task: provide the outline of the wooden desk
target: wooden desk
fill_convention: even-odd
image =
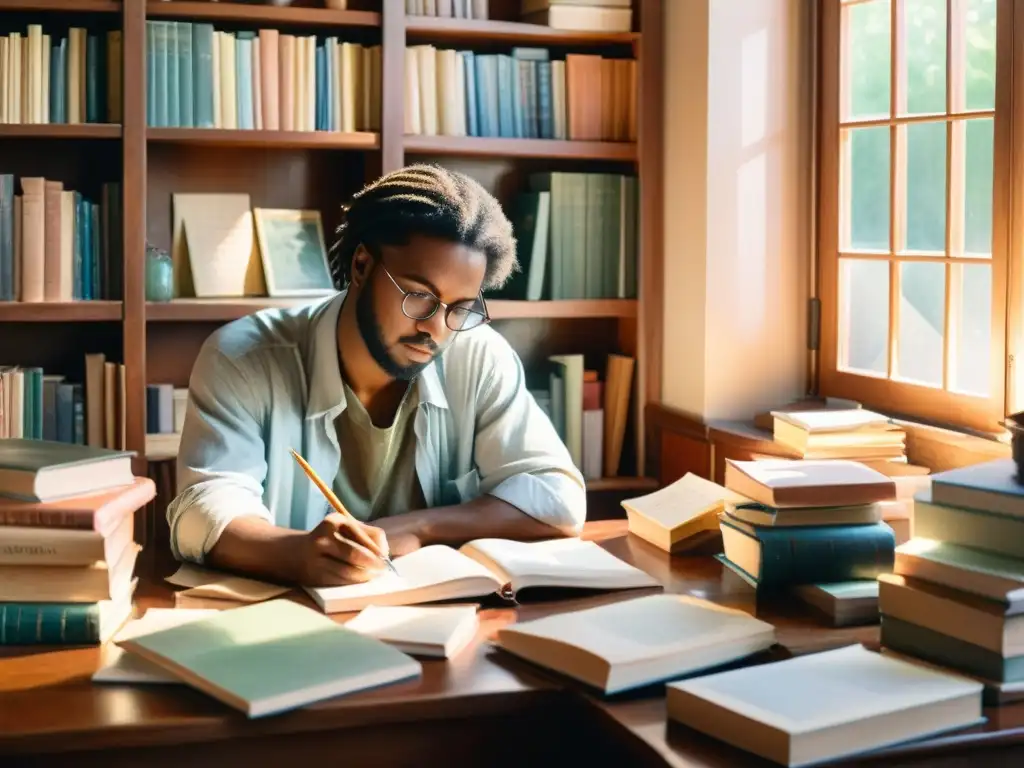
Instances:
[[[10,649],[0,652],[0,765],[7,767],[37,765],[195,767],[245,760],[252,765],[299,765],[301,761],[327,758],[351,765],[531,765],[564,765],[566,760],[594,765],[739,767],[766,763],[681,726],[666,723],[662,687],[606,699],[570,681],[490,648],[487,641],[497,628],[512,621],[636,596],[619,593],[481,610],[481,629],[475,644],[451,662],[425,660],[422,679],[346,696],[274,717],[254,721],[187,686],[115,686],[91,684],[89,677],[100,663],[104,649]],[[708,557],[670,557],[625,532],[625,521],[590,522],[585,535],[658,578],[667,591],[692,594],[755,613],[778,626],[779,658],[857,643],[878,644],[878,626],[836,630],[824,626],[799,604],[757,605],[753,589]],[[988,724],[953,735],[887,751],[862,762],[874,765],[976,765],[1019,764],[1024,751],[1024,703],[988,710]],[[143,584],[138,597],[139,609],[170,605],[170,592],[160,584]]]

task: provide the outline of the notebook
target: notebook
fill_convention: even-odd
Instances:
[[[776,763],[790,767],[811,765],[982,722],[982,684],[875,653],[858,644],[842,648],[667,684],[666,701],[668,718]]]
[[[513,599],[524,589],[539,587],[610,590],[661,586],[651,576],[616,557],[595,543],[576,538],[562,538],[528,543],[501,539],[480,539],[469,542],[457,550],[444,545],[431,545],[393,560],[397,574],[387,571],[367,582],[334,587],[305,587],[312,598],[325,613],[357,611],[371,605],[406,605],[439,601],[482,597],[496,592]]]
[[[476,605],[452,605],[448,606],[369,606],[344,625],[349,629],[385,642],[406,653],[419,656],[443,658],[453,658],[468,646],[475,636],[479,625]]]
[[[196,610],[162,609],[150,608],[141,618],[128,621],[114,636],[114,643],[105,646],[103,650],[102,665],[92,676],[93,682],[106,683],[136,683],[181,684],[182,680],[155,663],[124,649],[117,645],[118,641],[145,634],[169,627],[176,626],[207,617],[217,612],[213,610]]]
[[[276,599],[220,612],[208,617],[116,641],[118,646],[153,663],[191,685],[252,718],[274,714],[329,698],[421,675],[420,662],[381,641],[349,630],[318,612],[286,599]]]
[[[742,611],[726,608],[691,596],[662,594],[646,596],[514,624],[498,630],[496,645],[507,652],[580,681],[609,695],[712,668],[766,650],[775,643],[775,627]]]

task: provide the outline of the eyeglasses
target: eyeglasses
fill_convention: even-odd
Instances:
[[[482,295],[473,303],[474,307],[478,302],[483,312],[465,304],[448,305],[431,293],[419,291],[407,291],[400,286],[379,257],[377,262],[394,285],[403,294],[402,311],[408,318],[416,320],[425,320],[434,316],[440,307],[445,307],[445,322],[448,328],[456,332],[467,331],[489,322],[490,318]]]

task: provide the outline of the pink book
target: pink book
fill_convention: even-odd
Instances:
[[[260,29],[259,34],[262,121],[264,130],[280,130],[280,109],[279,104],[282,97],[283,78],[281,76],[279,51],[280,37],[278,30],[274,29]]]

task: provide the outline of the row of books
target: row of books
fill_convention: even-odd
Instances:
[[[510,53],[477,53],[469,50],[439,49],[432,45],[413,45],[405,50],[405,133],[409,135],[560,139],[604,141],[635,141],[637,137],[636,63],[635,59],[612,59],[590,54],[567,54],[563,60],[552,59],[547,48],[514,47]]]
[[[45,33],[42,24],[29,24],[24,32],[11,32],[0,39],[0,123],[14,124],[81,123],[119,123],[121,119],[121,59],[122,31],[116,30],[100,35],[79,27],[70,27],[65,38]]]
[[[517,240],[517,257],[521,269],[494,297],[519,300],[563,299],[637,298],[638,206],[637,177],[615,174],[552,172],[533,175],[530,179],[531,190],[520,194],[513,201],[509,211]]]
[[[125,368],[123,364],[107,361],[103,353],[86,353],[84,360],[84,382],[69,381],[64,374],[48,374],[39,366],[0,366],[0,439],[32,439],[118,450],[124,450],[126,445],[125,426]]]
[[[146,456],[150,461],[169,459],[177,456],[184,423],[188,392],[187,388],[177,388],[167,383],[147,384],[146,391]]]
[[[532,387],[530,392],[542,410],[548,415],[574,462],[586,479],[618,476],[619,472],[635,364],[634,358],[617,354],[608,355],[603,377],[598,370],[586,368],[584,356],[580,354],[550,356],[547,371],[532,372],[541,379],[541,386]]]
[[[120,182],[112,182],[103,184],[99,202],[91,201],[78,191],[64,188],[63,182],[41,177],[20,177],[21,194],[17,194],[14,174],[0,174],[0,301],[53,302],[117,298],[121,292],[122,236]]]
[[[485,20],[489,18],[489,0],[405,0],[405,11],[408,16],[425,16]]]
[[[147,119],[148,126],[301,131],[380,131],[381,47],[341,41],[335,36],[319,39],[314,35],[285,34],[271,27],[252,31],[217,31],[212,24],[174,21],[146,21]]]
[[[0,645],[94,645],[107,641],[133,613],[132,600],[136,584],[135,567],[141,547],[134,541],[134,513],[155,497],[155,485],[151,479],[132,477],[131,453],[62,443],[3,438],[0,447],[0,541]]]

